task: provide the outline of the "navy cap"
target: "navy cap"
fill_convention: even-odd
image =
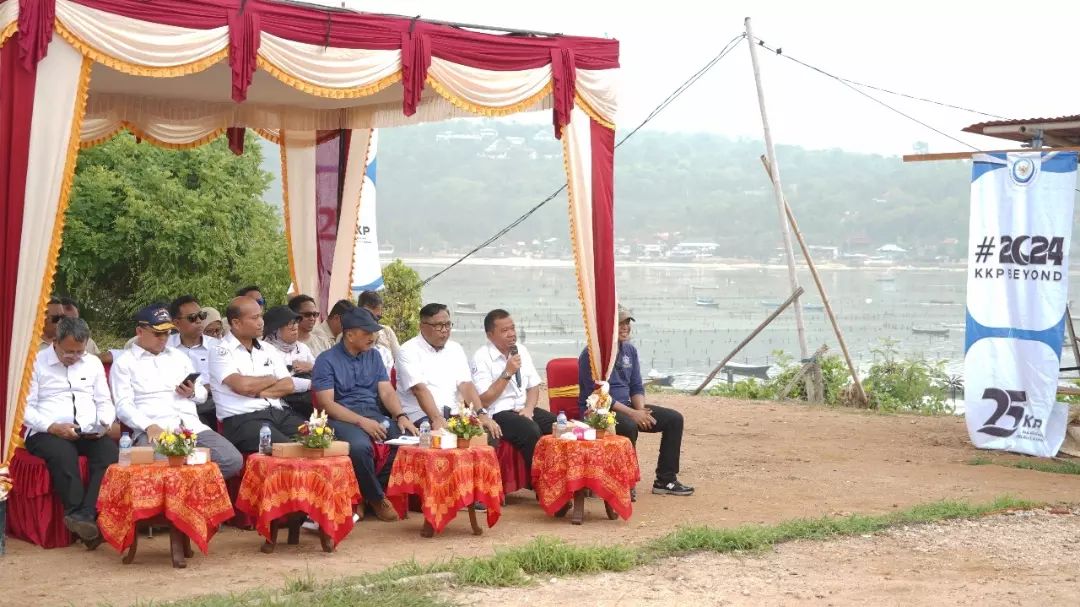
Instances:
[[[286,326],[291,322],[302,317],[286,305],[280,305],[271,308],[264,313],[264,335],[268,336],[272,335],[282,328]]]
[[[155,331],[160,332],[170,331],[176,328],[166,307],[160,304],[153,304],[143,308],[136,313],[134,319],[138,325],[147,327]]]
[[[341,321],[343,330],[352,329],[360,329],[372,333],[380,331],[382,327],[368,310],[359,307],[351,310],[341,316]]]

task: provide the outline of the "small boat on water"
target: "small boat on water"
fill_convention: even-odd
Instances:
[[[711,286],[707,285],[691,285],[691,289],[696,290],[717,290],[721,287],[715,285]]]
[[[459,316],[470,317],[481,317],[486,316],[487,312],[474,310],[462,309],[458,308],[454,313]]]
[[[697,297],[695,300],[695,305],[702,307],[710,307],[715,308],[719,307],[719,303],[711,298]]]
[[[916,334],[947,337],[949,335],[950,329],[942,327],[916,327],[912,326],[912,333]]]
[[[824,310],[824,305],[819,303],[803,303],[802,307],[805,310],[820,311]],[[765,300],[763,300],[759,303],[764,307],[772,309],[780,306],[782,302]]]
[[[895,282],[896,278],[892,275],[881,275],[874,279],[878,282]]]
[[[645,379],[645,383],[657,386],[672,386],[674,382],[674,375],[664,375],[653,369],[648,374]]]
[[[721,372],[730,375],[738,375],[746,377],[752,377],[765,380],[769,379],[768,374],[771,365],[767,364],[750,364],[746,363],[728,362],[721,370]]]
[[[476,304],[471,302],[455,302],[455,307],[459,310],[476,310]]]

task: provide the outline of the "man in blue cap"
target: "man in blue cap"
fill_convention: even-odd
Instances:
[[[210,459],[218,465],[223,477],[227,479],[239,473],[243,465],[242,456],[232,444],[201,421],[196,407],[207,400],[207,389],[188,355],[167,345],[171,330],[176,329],[172,318],[164,304],[155,304],[144,308],[136,314],[136,341],[118,356],[111,367],[110,381],[118,418],[132,430],[135,444],[145,445],[156,439],[164,431],[185,427],[197,433],[197,446],[210,449]]]
[[[398,520],[396,512],[384,493],[397,449],[391,445],[390,457],[380,471],[376,471],[374,463],[374,443],[398,437],[403,433],[417,434],[417,429],[403,411],[380,355],[375,348],[376,335],[382,328],[369,311],[357,307],[341,316],[343,332],[341,341],[317,357],[312,376],[311,388],[316,394],[317,407],[325,411],[338,439],[348,442],[355,474],[365,500],[372,506],[377,517],[385,522]]]

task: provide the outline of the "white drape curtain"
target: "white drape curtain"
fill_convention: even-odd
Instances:
[[[226,49],[229,41],[228,26],[204,30],[180,27],[138,20],[98,10],[67,0],[56,0],[56,17],[71,33],[93,49],[110,57],[135,65],[151,68],[175,67],[206,59]]]
[[[618,87],[619,69],[594,70],[576,69],[576,92],[601,118],[610,124],[616,124],[617,102],[616,92]]]
[[[12,1],[10,0],[0,5],[0,33],[3,33],[7,28],[15,23],[18,17],[19,11],[18,1]]]
[[[364,89],[399,73],[401,69],[401,50],[376,50],[327,47],[291,41],[268,33],[262,33],[258,56],[289,76],[318,87],[335,89],[345,92],[353,90],[359,94]]]
[[[55,231],[61,194],[65,175],[74,169],[68,154],[73,124],[82,108],[77,106],[83,57],[65,41],[53,39],[47,56],[38,64],[31,131],[17,284],[4,286],[16,290],[13,321],[12,352],[8,369],[7,415],[4,421],[4,434],[10,440],[18,430],[24,403],[19,398],[29,354],[36,351],[44,316],[42,296],[50,250],[59,247],[59,234]]]
[[[428,74],[452,94],[472,104],[494,109],[513,107],[539,94],[551,83],[551,65],[531,69],[516,71],[494,71],[456,64],[433,56]]]
[[[571,115],[571,122],[563,128],[564,161],[567,174],[571,241],[574,255],[579,294],[587,336],[587,343],[592,364],[598,364],[599,340],[597,330],[593,244],[591,122],[590,116],[578,108]],[[609,377],[604,372],[601,377]]]
[[[318,294],[316,191],[316,131],[284,131],[282,161],[287,219],[287,231],[293,283],[298,293]]]
[[[362,191],[366,169],[366,161],[375,137],[374,131],[370,129],[352,130],[348,154],[341,207],[329,288],[329,299],[325,304],[328,310],[339,298],[351,298],[352,290],[352,274],[353,258],[357,235],[358,218],[362,202]]]

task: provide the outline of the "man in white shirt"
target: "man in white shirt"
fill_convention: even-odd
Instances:
[[[481,412],[480,421],[495,439],[501,436],[500,428],[481,407],[481,400],[473,383],[469,362],[460,344],[450,340],[452,325],[447,306],[431,302],[420,310],[420,334],[401,346],[398,363],[397,390],[404,412],[417,427],[427,418],[433,429],[442,429],[446,424],[446,416],[456,414],[460,400],[466,401]]]
[[[338,342],[342,332],[341,317],[356,307],[349,299],[341,299],[333,306],[327,316],[326,321],[315,326],[308,335],[306,339],[299,339],[309,347],[315,357],[331,348]]]
[[[28,452],[45,460],[50,473],[54,492],[64,504],[64,525],[90,546],[95,547],[101,541],[96,522],[96,504],[101,481],[108,467],[118,461],[118,446],[103,433],[115,421],[115,412],[102,363],[97,357],[85,355],[85,347],[90,335],[89,327],[82,319],[64,318],[58,321],[55,341],[52,345],[38,352],[33,368],[24,416],[24,425],[28,431],[25,443]],[[89,468],[89,481],[84,489],[80,476],[78,458],[81,454],[87,457]]]
[[[517,343],[516,325],[507,310],[494,309],[485,316],[484,326],[488,341],[475,352],[472,362],[472,379],[482,403],[502,431],[502,437],[521,452],[527,468],[526,478],[531,478],[531,467],[535,445],[544,434],[549,434],[556,417],[546,410],[537,408],[541,379],[525,346]]]
[[[152,305],[141,310],[136,316],[136,342],[115,360],[110,370],[110,381],[119,419],[133,430],[135,444],[147,445],[164,431],[185,427],[197,433],[197,446],[210,449],[211,461],[216,462],[225,480],[241,472],[243,462],[242,456],[232,444],[201,421],[197,414],[197,405],[207,399],[207,390],[197,372],[189,357],[178,350],[167,346],[170,331],[175,328],[168,310],[159,305]]]
[[[56,338],[57,326],[58,322],[66,316],[60,299],[54,297],[48,301],[46,309],[46,314],[43,332],[39,342],[38,350],[43,350],[53,345]]]
[[[80,318],[80,310],[77,302],[70,298],[60,298],[63,310],[65,316],[71,318]],[[107,357],[103,357],[97,345],[91,336],[87,342],[85,352],[89,354],[103,358],[103,362],[108,363],[112,363],[111,355],[106,351]]]
[[[187,355],[199,376],[194,382],[209,389],[209,355],[211,350],[218,345],[219,340],[204,334],[208,313],[203,310],[198,300],[193,295],[184,295],[173,300],[169,307],[169,314],[178,331],[168,336],[167,346]],[[216,428],[216,413],[213,399],[208,392],[208,397],[197,405],[198,416],[202,423],[211,428]]]
[[[254,298],[238,296],[231,301],[225,313],[230,331],[210,353],[209,362],[210,385],[214,398],[218,418],[222,420],[224,436],[242,452],[257,452],[259,447],[259,433],[264,424],[269,425],[272,443],[291,442],[299,425],[306,421],[282,404],[280,398],[294,391],[292,376],[281,359],[272,355],[266,346],[259,341],[263,328],[262,308]]]

